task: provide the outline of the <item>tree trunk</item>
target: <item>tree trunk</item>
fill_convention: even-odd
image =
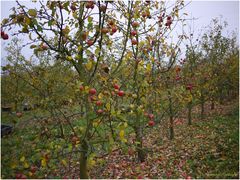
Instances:
[[[192,102],[189,102],[188,105],[188,125],[192,125],[192,113],[191,115],[192,107]]]
[[[136,133],[137,149],[138,159],[140,162],[144,162],[145,160],[145,153],[143,149],[142,142],[142,129],[141,127],[137,127],[135,131],[137,131],[134,133]]]
[[[81,157],[80,155],[80,179],[89,179],[87,164],[87,160],[88,156],[87,158],[88,147],[86,141],[84,142],[83,143],[81,147],[82,147]]]

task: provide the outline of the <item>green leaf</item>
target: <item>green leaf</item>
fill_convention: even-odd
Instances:
[[[50,20],[48,23],[48,26],[52,26],[54,20]]]

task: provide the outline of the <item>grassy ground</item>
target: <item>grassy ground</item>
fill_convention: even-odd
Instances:
[[[186,178],[239,178],[239,173],[238,169],[239,165],[239,108],[231,105],[225,108],[229,111],[223,115],[216,113],[212,113],[212,116],[204,120],[195,119],[193,125],[190,126],[186,125],[186,120],[181,124],[175,126],[175,139],[171,141],[166,138],[161,137],[159,132],[161,128],[160,127],[156,127],[148,132],[144,142],[145,146],[152,149],[152,153],[149,153],[147,161],[143,163],[139,163],[136,161],[136,157],[120,152],[115,152],[113,153],[105,159],[106,163],[104,168],[100,171],[92,174],[96,177],[105,178]]]
[[[129,151],[122,151],[120,150],[114,151],[109,155],[102,158],[95,159],[97,163],[90,170],[91,178],[190,178],[238,178],[239,174],[238,170],[239,160],[239,110],[237,104],[232,104],[216,108],[216,113],[207,109],[208,114],[205,120],[194,119],[192,126],[187,126],[186,119],[175,125],[175,139],[170,141],[160,133],[163,129],[159,126],[147,129],[144,140],[144,146],[150,149],[145,163],[141,163],[137,162],[135,154]],[[43,142],[38,134],[42,130],[33,121],[29,120],[30,114],[27,114],[19,119],[15,119],[16,123],[14,133],[1,139],[1,168],[2,178],[13,178],[17,172],[22,172],[29,178],[60,178],[64,177],[73,178],[78,178],[79,166],[77,156],[72,156],[73,161],[70,168],[72,171],[65,171],[67,168],[62,165],[63,159],[56,159],[52,158],[49,162],[50,170],[56,166],[56,172],[49,172],[48,168],[39,168],[33,177],[30,172],[30,168],[32,164],[39,167],[41,166],[41,162],[39,162],[51,147],[66,146],[71,147],[68,141],[55,140],[57,142],[48,142],[46,138]],[[10,117],[6,114],[2,114],[2,118],[4,118],[6,123],[11,121]],[[25,157],[24,162],[22,157]],[[134,152],[136,150],[130,149]]]

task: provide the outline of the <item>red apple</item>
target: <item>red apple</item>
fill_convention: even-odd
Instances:
[[[132,24],[133,27],[138,27],[139,25],[140,24],[136,21],[135,20]]]
[[[115,92],[113,91],[111,93],[113,97],[115,94]]]
[[[3,37],[5,33],[3,32],[5,31],[1,31],[1,37]]]
[[[170,27],[171,23],[172,25],[172,20],[170,19],[168,20],[167,21],[165,25]]]
[[[30,167],[30,171],[33,173],[35,173],[37,171],[37,167],[33,165]]]
[[[112,20],[111,20],[108,22],[110,26],[113,26],[114,25],[114,21]]]
[[[101,101],[97,101],[96,104],[97,106],[101,106],[102,104],[102,102]]]
[[[142,16],[144,19],[147,15],[147,13],[145,12],[144,13],[143,11]]]
[[[72,11],[76,11],[77,10],[76,6],[72,4],[70,7]]]
[[[144,116],[148,117],[148,113],[146,112],[144,112]]]
[[[86,7],[87,9],[92,8],[93,10],[94,6],[94,2],[93,1],[89,1],[86,3]]]
[[[27,179],[27,178],[24,174],[20,173],[17,173],[16,175],[16,179]]]
[[[137,35],[137,31],[136,30],[132,30],[131,33],[132,36],[136,36]]]
[[[113,33],[117,32],[117,28],[118,27],[114,26],[113,25],[111,33],[112,32]]]
[[[192,84],[188,84],[186,87],[186,89],[191,91],[193,87],[193,85]]]
[[[105,5],[101,5],[99,9],[101,12],[105,12],[107,8]]]
[[[96,89],[95,88],[91,88],[89,91],[89,94],[93,95],[96,94]]]
[[[98,109],[100,110],[97,110],[97,114],[99,115],[103,113],[104,111],[102,109]]]
[[[87,38],[87,32],[84,31],[80,33],[81,40],[85,41]]]
[[[134,155],[134,150],[131,148],[128,149],[128,153],[130,156]]]
[[[118,84],[114,84],[114,89],[120,89],[120,86]]]
[[[18,118],[22,117],[23,114],[21,112],[17,112],[16,115]]]
[[[182,78],[180,76],[176,76],[175,80],[178,81]]]
[[[84,86],[82,85],[81,84],[79,88],[82,92],[84,90]]]
[[[110,31],[106,28],[102,28],[101,32],[104,34],[106,34]]]
[[[132,44],[135,45],[137,44],[137,40],[136,39],[132,39]]]
[[[90,101],[92,102],[97,100],[95,99],[97,99],[95,95],[91,95],[93,96],[90,96]]]
[[[156,123],[152,120],[151,119],[148,123],[149,126],[154,126],[155,124]]]
[[[49,47],[45,44],[43,44],[42,47],[43,50],[47,50],[48,48]]]
[[[118,97],[119,95],[120,97],[124,95],[124,91],[120,90],[118,93]]]
[[[87,42],[88,47],[89,46],[92,46],[94,42],[93,41],[89,39]]]
[[[7,40],[9,38],[8,34],[3,33],[5,34],[1,37],[5,40]]]
[[[181,69],[178,65],[176,68],[176,72],[180,72],[181,70]]]
[[[149,119],[153,120],[152,119],[154,118],[154,114],[148,114]]]

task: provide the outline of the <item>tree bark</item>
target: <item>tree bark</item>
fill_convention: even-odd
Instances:
[[[87,158],[88,147],[86,141],[84,141],[81,147],[82,147],[82,150],[80,158],[80,179],[89,179],[87,164],[87,160],[88,156]]]
[[[142,140],[142,129],[141,127],[137,127],[135,131],[136,135],[137,147],[138,160],[141,162],[144,162],[145,160],[145,153],[143,149]]]

